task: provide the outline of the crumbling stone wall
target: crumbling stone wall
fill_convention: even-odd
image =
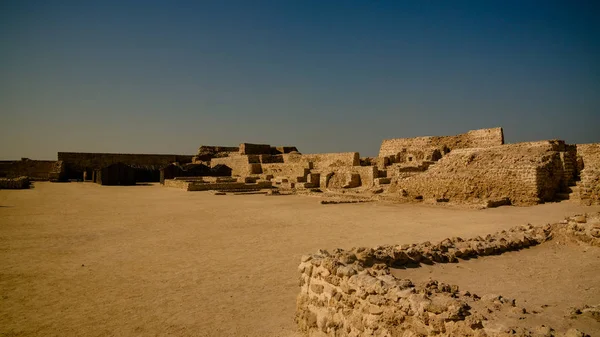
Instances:
[[[467,293],[460,293],[458,287],[432,281],[422,286],[416,286],[409,280],[396,278],[390,274],[389,267],[399,267],[432,262],[441,263],[454,262],[461,258],[490,255],[523,248],[545,242],[550,236],[550,226],[542,227],[524,226],[486,236],[465,240],[458,238],[449,238],[436,244],[426,243],[407,245],[383,246],[373,249],[360,247],[347,251],[338,249],[331,253],[322,250],[315,254],[304,256],[299,266],[301,290],[298,296],[296,319],[301,330],[310,335],[321,333],[331,336],[400,336],[406,331],[411,331],[417,335],[472,336],[484,328],[481,316],[471,311],[468,302],[474,299]]]
[[[274,177],[286,177],[292,179],[298,177],[302,177],[306,178],[307,175],[310,171],[309,163],[302,162],[298,163],[291,164],[281,163],[262,163],[262,173],[266,175],[271,175]]]
[[[400,279],[391,274],[390,268],[416,267],[421,264],[459,262],[457,260],[498,254],[521,249],[542,243],[559,235],[594,244],[600,244],[599,214],[592,225],[581,215],[567,219],[559,224],[536,227],[529,225],[517,227],[485,236],[468,239],[453,237],[434,244],[427,242],[417,244],[389,245],[372,248],[359,247],[348,250],[337,249],[330,253],[321,249],[315,254],[302,256],[298,270],[300,274],[300,292],[297,298],[296,320],[301,331],[309,336],[503,336],[511,335],[528,336],[587,336],[574,328],[564,333],[557,333],[549,327],[539,327],[535,330],[528,328],[511,328],[506,331],[500,331],[484,317],[495,311],[506,317],[517,317],[524,312],[522,308],[516,307],[516,301],[502,296],[485,294],[481,296],[460,290],[458,286],[431,280],[423,284],[415,285],[408,279]]]
[[[488,147],[502,145],[504,144],[503,129],[499,128],[472,130],[464,134],[452,136],[435,136],[408,138],[388,139],[383,141],[380,148],[379,157],[395,156],[406,149],[409,153],[412,150],[422,150],[426,148],[433,148],[440,149],[447,148],[451,150],[456,149],[465,148]]]
[[[561,156],[561,161],[563,165],[564,181],[565,187],[574,185],[579,176],[579,172],[577,164],[577,146],[565,144],[564,149],[559,149]]]
[[[342,166],[338,167],[330,167],[311,171],[311,172],[320,174],[320,187],[325,188],[339,189],[340,188],[354,188],[359,187],[366,188],[370,188],[374,186],[374,180],[377,176],[378,169],[374,166]]]
[[[580,159],[581,163],[580,180],[579,187],[580,185],[580,197],[583,204],[590,205],[595,205],[600,204],[600,143],[594,143],[590,144],[577,144],[577,155]]]
[[[23,176],[27,176],[31,180],[58,180],[63,179],[64,170],[62,162],[58,161],[36,160],[32,160],[25,158],[21,160],[17,161],[4,162],[1,168],[2,172],[1,176],[9,178],[15,178]]]
[[[413,175],[404,179],[398,178],[390,192],[394,193],[401,193],[408,198],[416,198],[420,197],[427,200],[446,200],[459,202],[476,203],[505,198],[509,198],[513,205],[530,205],[546,201],[551,201],[564,184],[564,176],[561,150],[566,149],[563,141],[540,141],[542,142],[522,143],[486,148],[460,149],[452,151],[422,173]]]
[[[215,157],[222,157],[227,156],[231,153],[239,153],[239,147],[212,146],[203,145],[199,147],[197,154],[193,157],[192,161],[193,163],[208,162]]]
[[[299,163],[301,162],[306,163],[308,162],[312,163],[312,168],[317,169],[322,169],[331,167],[350,166],[360,166],[360,157],[358,152],[348,152],[344,153],[334,153],[312,154],[299,154],[291,153],[282,155],[284,163]]]
[[[64,162],[60,161],[56,161],[53,166],[50,170],[48,174],[48,179],[51,181],[55,182],[62,181],[66,180],[66,175],[65,166]]]
[[[210,160],[211,167],[215,167],[217,165],[224,165],[232,169],[231,174],[235,176],[246,176],[263,173],[259,159],[259,156],[237,155],[225,157],[219,158],[214,158]]]
[[[29,188],[30,184],[30,181],[28,177],[24,176],[20,177],[14,178],[0,178],[0,189],[25,189]]]

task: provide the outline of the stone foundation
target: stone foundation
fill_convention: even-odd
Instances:
[[[166,179],[164,183],[164,187],[173,187],[185,190],[186,191],[206,191],[211,190],[224,191],[222,190],[231,191],[257,190],[264,189],[268,189],[272,188],[272,183],[269,181],[256,181],[255,183],[235,182],[223,182],[219,181],[211,182],[206,182],[202,180],[193,179],[189,180],[173,179]]]
[[[501,311],[507,315],[521,314],[524,310],[517,307],[514,300],[495,295],[476,296],[455,286],[431,280],[425,284],[416,285],[407,279],[399,279],[390,274],[390,267],[398,268],[416,266],[422,263],[451,263],[462,259],[486,256],[525,248],[551,240],[554,235],[594,244],[600,244],[600,214],[596,214],[591,224],[585,216],[572,217],[559,224],[536,227],[527,225],[485,236],[468,239],[450,238],[434,244],[427,242],[409,245],[384,246],[373,248],[354,248],[348,251],[337,249],[331,253],[321,250],[315,254],[303,256],[299,265],[300,279],[300,292],[298,296],[296,320],[301,331],[310,336],[536,336],[541,330],[546,333],[538,336],[586,336],[581,332],[570,330],[565,334],[557,333],[547,327],[498,331],[487,325],[484,315],[489,310]]]

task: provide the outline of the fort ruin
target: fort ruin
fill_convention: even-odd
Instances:
[[[102,185],[131,186],[149,182],[169,196],[223,198],[229,206],[218,211],[215,220],[237,207],[234,194],[301,195],[315,197],[328,217],[345,210],[341,204],[393,205],[402,204],[439,208],[478,209],[509,205],[568,204],[584,208],[600,204],[600,144],[569,144],[559,139],[505,145],[502,128],[471,130],[461,135],[389,139],[383,140],[377,157],[361,157],[358,152],[305,154],[294,146],[242,143],[237,146],[201,146],[195,155],[153,154],[117,154],[58,152],[57,161],[18,160],[0,162],[0,189],[27,189],[31,181],[67,181],[92,182]],[[561,317],[532,304],[535,300],[471,289],[472,284],[454,284],[444,279],[443,266],[464,266],[470,259],[485,263],[494,257],[524,255],[539,248],[542,254],[562,249],[581,250],[570,256],[594,262],[600,246],[600,214],[590,213],[571,217],[551,225],[526,225],[479,236],[450,236],[444,240],[415,243],[387,244],[346,249],[325,249],[301,257],[295,311],[289,318],[303,335],[314,336],[588,336],[600,333],[600,310],[595,303],[577,303],[578,308],[560,308]],[[188,212],[195,227],[189,231],[197,239],[209,226],[200,219],[211,212],[195,217],[198,209],[188,208],[168,214],[169,219]],[[253,234],[244,239],[254,244],[262,234],[263,223],[251,223]],[[92,184],[63,184],[107,191],[131,191],[125,187],[97,187]],[[171,233],[182,224],[169,222],[169,228],[156,231]],[[417,271],[427,267],[434,279],[423,278]],[[236,259],[246,264],[247,246]],[[269,235],[283,230],[285,223],[269,229]],[[274,212],[267,219],[279,220],[282,215]],[[84,207],[94,208],[99,201],[95,199]],[[225,241],[221,240],[214,249],[222,250]],[[286,235],[281,240],[295,241],[295,237]],[[227,270],[226,262],[214,270]],[[576,287],[596,287],[575,282]],[[170,209],[162,203],[151,207]],[[245,203],[256,203],[255,199],[243,199]],[[381,231],[381,241],[386,240],[386,232]],[[558,261],[556,268],[568,267]],[[268,266],[258,272],[268,274]],[[108,210],[100,206],[100,215]],[[337,229],[330,237],[344,231]],[[208,190],[212,193],[189,193]],[[60,214],[70,214],[68,208]]]
[[[505,144],[502,128],[472,130],[464,134],[453,136],[388,139],[382,142],[378,157],[372,158],[361,158],[358,152],[313,154],[300,154],[295,147],[276,147],[263,144],[241,144],[237,147],[202,146],[192,160],[193,164],[203,164],[209,167],[225,166],[231,169],[231,176],[237,178],[231,189],[250,189],[273,188],[291,193],[327,192],[322,196],[347,198],[351,197],[400,202],[446,202],[491,207],[506,204],[524,206],[567,199],[588,205],[600,202],[598,190],[599,144],[570,145],[560,140]],[[210,186],[204,181],[182,176],[173,178],[187,182],[166,181],[165,186],[180,187],[188,190],[227,189],[219,185]]]
[[[353,198],[402,202],[448,203],[492,207],[506,204],[524,206],[567,199],[587,205],[599,203],[600,144],[586,144],[570,145],[561,140],[552,140],[511,144],[505,144],[502,128],[473,130],[459,135],[388,139],[382,141],[378,156],[361,158],[358,152],[309,154],[301,154],[296,147],[243,143],[236,147],[214,146],[201,146],[196,155],[164,155],[81,153],[58,152],[58,162],[26,160],[0,162],[0,176],[8,177],[27,176],[34,180],[50,180],[55,181],[76,179],[114,185],[142,182],[159,182],[168,187],[175,187],[190,191],[212,190],[227,191],[273,189],[286,193],[317,193],[328,198]]]

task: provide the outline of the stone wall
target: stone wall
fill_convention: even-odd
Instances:
[[[563,141],[540,141],[542,142],[522,143],[486,148],[460,149],[452,151],[422,173],[416,174],[404,179],[397,179],[390,192],[403,194],[409,198],[422,198],[428,200],[440,200],[472,203],[476,203],[505,198],[509,198],[513,205],[529,205],[552,200],[565,184],[562,159],[564,155],[565,145]]]
[[[177,179],[165,179],[163,183],[165,187],[171,187],[181,189],[187,191],[189,191],[189,187],[192,183],[193,182]]]
[[[410,150],[422,150],[426,148],[431,148],[440,149],[447,148],[451,150],[463,148],[488,147],[500,145],[504,145],[503,128],[492,128],[486,129],[473,130],[463,134],[452,136],[435,136],[408,138],[387,139],[383,141],[380,148],[379,157],[394,156],[406,149],[410,152]]]
[[[305,178],[310,171],[308,163],[296,163],[292,164],[280,163],[262,163],[262,173],[266,175],[271,175],[274,177],[287,177],[291,179],[301,177]]]
[[[333,189],[346,188],[355,188],[357,187],[370,188],[374,186],[374,180],[377,176],[377,167],[373,166],[341,166],[339,167],[330,167],[318,170],[314,170],[310,172],[320,174],[320,187]]]
[[[221,158],[214,158],[210,160],[211,167],[215,167],[217,165],[224,165],[232,169],[231,175],[236,176],[246,176],[254,174],[258,174],[262,173],[261,165],[259,161],[259,156],[234,155],[236,156],[223,157]]]
[[[0,168],[0,176],[11,178],[26,176],[31,180],[62,180],[64,171],[62,161],[31,160],[25,158],[19,161],[4,161]]]
[[[354,248],[348,251],[337,249],[331,253],[320,249],[316,254],[302,256],[298,270],[300,274],[300,292],[297,298],[296,320],[301,331],[310,336],[505,336],[504,331],[498,331],[494,324],[489,324],[486,318],[491,312],[497,312],[503,316],[517,319],[524,309],[517,307],[515,300],[496,295],[482,295],[472,294],[468,291],[461,291],[458,286],[446,284],[433,280],[415,286],[410,280],[398,278],[391,274],[390,268],[400,268],[417,267],[422,264],[458,262],[458,260],[497,254],[517,250],[539,244],[552,238],[553,226],[536,227],[527,225],[472,239],[450,238],[434,244],[427,242],[416,244],[381,246],[374,248]],[[534,329],[516,328],[510,332],[515,335],[534,336]],[[561,333],[549,336],[565,336]]]
[[[596,205],[600,204],[600,143],[595,143],[591,144],[577,144],[577,155],[581,162],[580,181],[578,185],[580,186],[580,197],[583,204],[590,205]]]
[[[145,168],[159,171],[157,170],[174,162],[182,164],[192,163],[192,155],[156,154],[128,154],[106,153],[86,153],[64,152],[58,152],[58,160],[63,161],[68,177],[81,179],[83,171],[90,170],[99,169],[119,162],[135,168]]]
[[[309,162],[312,163],[312,168],[317,169],[322,169],[331,167],[350,166],[360,166],[360,157],[358,152],[347,152],[345,153],[334,153],[312,154],[297,154],[293,153],[287,154],[281,154],[285,163],[297,163],[301,162],[305,163]]]
[[[450,238],[436,244],[426,243],[408,245],[386,246],[374,248],[357,248],[350,251],[337,250],[330,254],[326,251],[302,257],[302,262],[299,267],[301,287],[297,302],[297,321],[301,330],[310,335],[322,333],[332,336],[342,335],[357,336],[400,336],[407,331],[412,331],[418,335],[471,336],[475,330],[484,329],[480,316],[473,312],[468,304],[473,298],[467,293],[460,293],[458,287],[432,281],[422,286],[416,286],[409,280],[396,278],[390,274],[389,267],[415,266],[421,263],[439,263],[456,262],[458,258],[468,258],[496,254],[506,251],[519,249],[544,242],[550,236],[550,227],[541,228],[530,226],[524,226],[487,236],[466,240],[458,238]]]
[[[12,178],[0,178],[0,189],[25,189],[29,188],[30,184],[30,181],[28,177],[24,176],[20,177]]]
[[[212,146],[203,145],[199,147],[197,154],[193,157],[192,162],[195,163],[206,162],[210,161],[213,157],[222,157],[227,156],[231,153],[239,153],[239,147]]]
[[[400,278],[403,268],[415,268],[422,264],[455,263],[460,260],[500,254],[541,244],[549,240],[567,240],[600,247],[600,213],[573,216],[553,225],[537,226],[528,225],[516,227],[482,237],[463,239],[458,237],[448,238],[436,243],[427,242],[416,244],[388,245],[371,248],[361,247],[348,250],[337,249],[330,253],[322,249],[314,254],[302,256],[298,270],[300,274],[300,292],[297,298],[296,320],[301,331],[309,336],[487,336],[551,336],[560,337],[589,335],[575,329],[559,333],[547,326],[529,327],[507,327],[501,331],[493,320],[488,319],[490,315],[513,320],[520,320],[526,309],[518,306],[516,300],[497,295],[471,293],[456,286],[432,280],[416,285],[410,280]],[[391,267],[398,271],[392,274]]]

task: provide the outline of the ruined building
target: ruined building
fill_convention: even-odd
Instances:
[[[0,161],[0,177],[11,178],[26,176],[33,180],[65,181],[74,179],[99,182],[100,172],[133,172],[133,179],[131,174],[104,174],[104,181],[110,175],[120,184],[130,184],[140,182],[160,182],[166,186],[182,188],[189,191],[208,190],[249,190],[272,189],[294,193],[322,192],[380,200],[403,202],[445,202],[495,206],[506,204],[527,205],[567,199],[587,204],[600,204],[600,144],[583,144],[573,145],[557,140],[504,144],[503,128],[471,130],[460,135],[388,139],[382,142],[378,156],[373,158],[361,158],[358,152],[301,154],[296,147],[243,143],[236,147],[216,146],[201,146],[195,156],[187,155],[125,154],[58,152],[58,161],[37,161],[26,159],[19,161]]]
[[[202,146],[191,161],[211,167],[226,167],[232,170],[229,183],[237,183],[236,188],[244,187],[257,189],[258,185],[246,186],[257,183],[273,188],[295,192],[320,190],[331,193],[340,193],[374,199],[408,202],[416,201],[461,203],[482,205],[490,207],[506,204],[519,205],[529,205],[565,199],[580,201],[585,204],[600,203],[599,182],[600,144],[570,145],[558,140],[505,144],[502,127],[469,131],[461,135],[389,139],[382,142],[378,158],[361,158],[357,152],[312,154],[300,154],[295,147],[276,147],[264,144],[241,143],[239,147]],[[167,182],[166,186],[175,186],[189,190],[203,190],[216,188],[222,185],[210,185],[208,179],[191,179],[181,173],[177,182]],[[219,183],[227,184],[222,178]]]

